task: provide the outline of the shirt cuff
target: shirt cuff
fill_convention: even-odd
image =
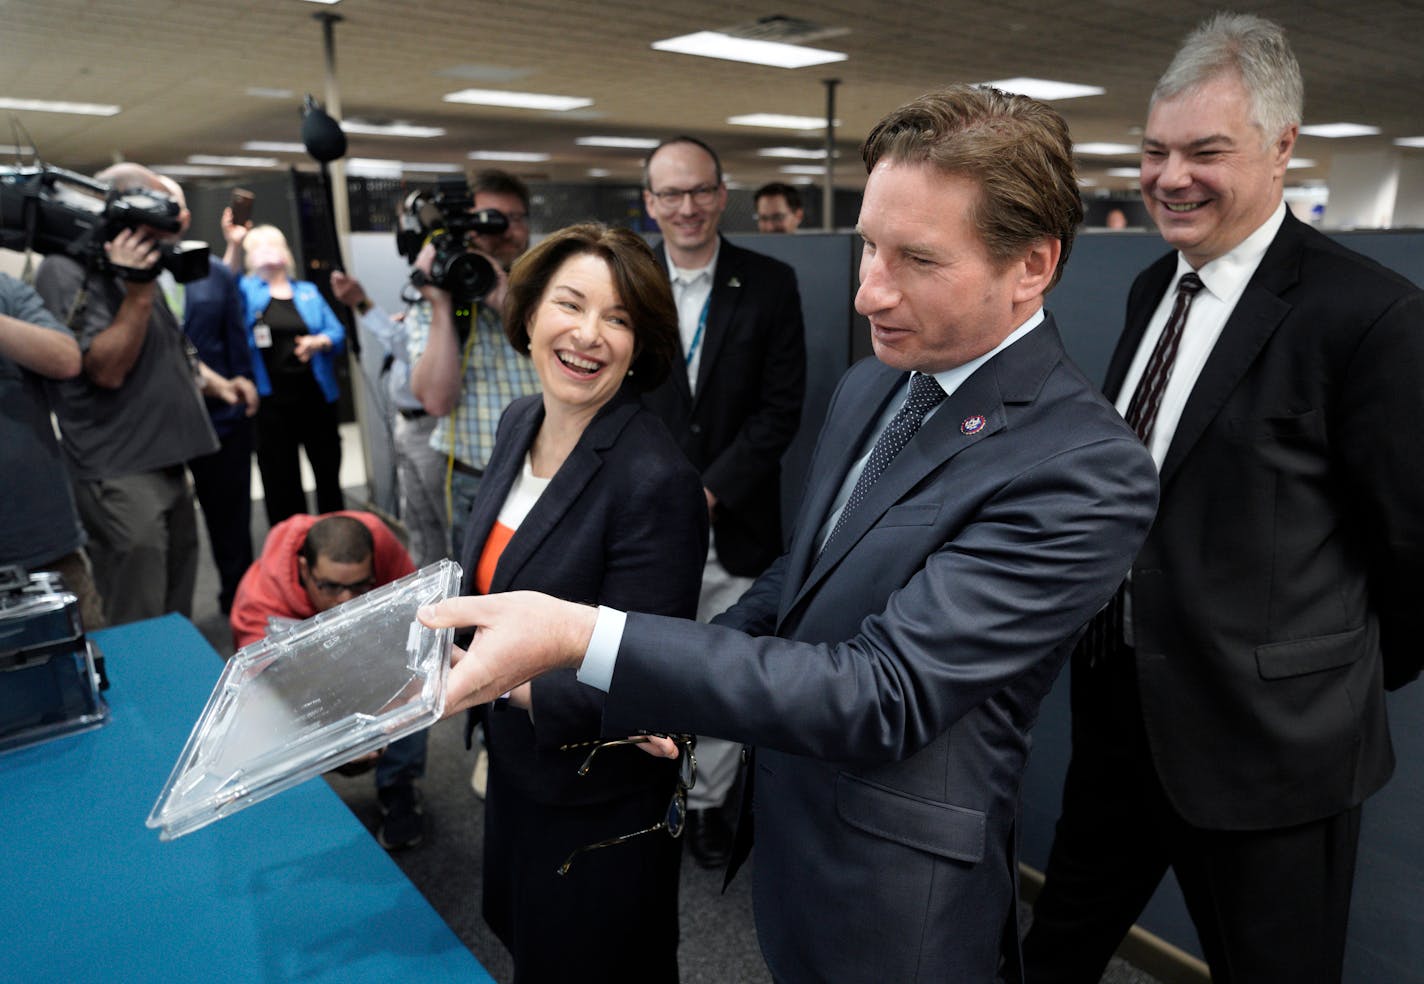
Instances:
[[[626,612],[599,605],[597,619],[581,665],[576,675],[580,682],[605,692],[609,691],[626,620]]]

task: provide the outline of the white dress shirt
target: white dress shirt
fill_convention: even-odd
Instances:
[[[705,325],[699,338],[698,330],[703,314],[709,303],[713,285],[713,276],[720,251],[720,237],[711,258],[705,266],[697,269],[682,269],[675,264],[664,243],[664,249],[673,293],[678,312],[680,334],[684,356],[691,354],[685,365],[690,389],[695,393],[698,372],[706,337]],[[695,339],[697,343],[696,350],[691,349]]]

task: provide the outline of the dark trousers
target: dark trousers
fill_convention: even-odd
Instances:
[[[1207,830],[1186,824],[1169,802],[1150,757],[1138,699],[1131,651],[1090,669],[1086,659],[1074,658],[1072,683],[1073,751],[1045,881],[1023,949],[1028,982],[1098,982],[1108,961],[1170,867],[1175,873],[1216,984],[1251,982],[1338,982],[1341,978],[1360,817],[1360,808],[1292,827],[1244,831]]]
[[[309,511],[301,479],[299,448],[304,449],[315,479],[318,513],[323,514],[344,509],[344,501],[339,478],[341,450],[336,403],[326,403],[314,384],[295,398],[263,400],[256,418],[257,456],[269,526],[273,526],[290,516]]]
[[[244,419],[234,424],[229,432],[220,436],[220,449],[212,454],[193,459],[189,463],[219,576],[219,606],[224,615],[230,611],[238,583],[254,559],[251,535],[251,459],[253,448],[253,429],[251,420]]]

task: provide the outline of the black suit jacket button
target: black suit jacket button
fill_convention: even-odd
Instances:
[[[694,423],[689,426],[690,433],[696,435],[700,435],[702,432],[702,428],[700,424]]]

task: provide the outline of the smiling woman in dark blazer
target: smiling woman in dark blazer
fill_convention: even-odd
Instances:
[[[677,349],[677,313],[665,277],[644,241],[627,230],[580,224],[556,233],[525,256],[510,273],[505,331],[515,348],[532,359],[544,392],[515,401],[504,414],[466,533],[465,594],[535,589],[570,600],[685,617],[694,616],[707,542],[707,511],[699,477],[656,416],[640,407],[639,393],[665,378]],[[572,670],[552,673],[517,688],[506,702],[483,711],[491,767],[486,796],[483,914],[515,958],[515,981],[677,981],[677,903],[680,845],[662,830],[577,856],[564,876],[557,871],[568,856],[584,846],[651,827],[665,816],[676,785],[677,765],[627,746],[600,750],[586,776],[577,773],[589,750],[560,747],[599,739],[604,693],[579,683]]]

